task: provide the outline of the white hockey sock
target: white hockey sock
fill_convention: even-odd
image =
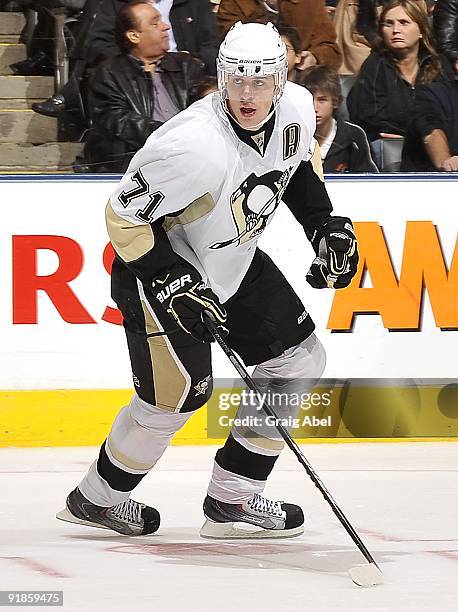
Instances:
[[[195,412],[179,413],[168,412],[151,405],[134,395],[129,405],[123,408],[116,417],[105,445],[105,450],[111,464],[127,473],[140,475],[145,474],[155,465],[164,452],[174,434],[184,425]],[[96,460],[92,465],[87,474],[80,483],[79,488],[85,497],[95,504],[103,506],[111,506],[126,500],[130,495],[130,491],[120,491],[115,489],[98,473]]]
[[[300,344],[287,350],[279,356],[258,365],[253,374],[262,392],[275,392],[290,397],[295,393],[299,397],[308,392],[317,382],[321,376],[325,365],[325,352],[317,337],[313,334]],[[235,503],[249,499],[255,493],[263,493],[265,481],[245,476],[248,470],[251,476],[260,476],[259,468],[250,470],[236,445],[226,445],[223,461],[230,465],[245,464],[240,468],[245,475],[235,473],[236,467],[230,472],[215,462],[207,493],[218,500]],[[284,445],[280,435],[273,425],[265,422],[263,411],[256,411],[255,407],[241,404],[237,414],[238,418],[261,416],[259,426],[253,419],[250,425],[238,425],[233,427],[231,433],[237,443],[251,453],[266,457],[265,461],[261,460],[264,479],[274,464],[273,458],[278,457]],[[301,404],[287,406],[284,411],[277,410],[279,417],[291,416],[295,418]]]
[[[220,501],[232,503],[239,503],[249,500],[256,493],[261,494],[265,486],[265,481],[256,480],[232,473],[223,469],[214,461],[212,476],[208,488],[208,495]]]

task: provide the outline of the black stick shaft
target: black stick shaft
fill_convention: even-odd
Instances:
[[[350,536],[355,544],[368,562],[378,566],[373,557],[324,484],[316,473],[314,469],[288,431],[280,422],[279,418],[271,406],[264,401],[262,407],[265,413],[275,419],[276,427],[282,438],[304,468],[314,484],[319,490],[344,528]],[[251,378],[242,362],[224,340],[211,316],[204,312],[204,321],[205,325],[231,362],[244,381],[248,388],[257,394],[262,397],[261,393],[253,379]]]

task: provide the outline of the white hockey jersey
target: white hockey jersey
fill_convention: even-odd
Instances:
[[[258,238],[270,222],[290,179],[302,161],[308,161],[314,153],[315,114],[311,95],[306,89],[288,82],[276,111],[273,132],[267,142],[263,131],[254,137],[256,150],[241,140],[234,131],[221,105],[218,94],[209,95],[173,118],[150,136],[143,147],[133,158],[126,173],[111,197],[111,211],[107,214],[108,228],[115,249],[124,261],[142,255],[141,241],[146,252],[147,242],[133,231],[137,248],[132,249],[128,238],[119,237],[121,227],[137,230],[134,226],[148,225],[160,219],[174,251],[195,267],[223,303],[236,292],[252,261]]]

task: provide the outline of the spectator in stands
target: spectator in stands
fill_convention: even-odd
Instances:
[[[78,37],[72,55],[74,69],[68,84],[58,93],[43,102],[32,104],[33,110],[41,114],[59,118],[66,110],[80,106],[80,83],[88,69],[95,67],[100,62],[117,54],[119,50],[114,39],[114,28],[117,13],[131,0],[87,0],[80,21]],[[216,74],[215,60],[218,48],[216,20],[208,0],[173,0],[160,0],[157,4],[158,9],[172,25],[173,37],[172,48],[190,53],[203,61],[209,74]]]
[[[454,65],[458,67],[458,0],[437,0],[433,21],[433,24],[439,51],[445,55],[450,61]]]
[[[296,83],[298,79],[298,71],[302,66],[301,41],[296,29],[290,26],[278,25],[278,30],[286,46],[288,63],[288,72],[287,79]]]
[[[378,17],[377,13],[381,3],[376,0],[358,0],[358,6],[355,26],[357,31],[361,33],[370,45],[375,45],[378,38]]]
[[[170,40],[170,51],[186,51],[204,62],[206,70],[209,75],[216,75],[216,57],[218,52],[219,42],[216,18],[209,0],[155,0],[156,7],[162,15],[162,20],[170,26],[169,34]]]
[[[301,82],[313,95],[316,118],[316,128],[315,137],[320,147],[324,171],[329,173],[350,172],[379,172],[371,156],[369,144],[365,133],[363,129],[349,122],[336,119],[334,115],[342,99],[339,78],[336,72],[324,66],[316,66],[308,69],[303,73]]]
[[[405,136],[412,114],[416,86],[421,83],[429,83],[450,78],[451,72],[447,62],[438,55],[433,45],[427,14],[423,6],[412,0],[391,0],[382,10],[379,26],[380,42],[364,63],[347,99],[347,103],[351,120],[365,129],[370,141],[376,142],[383,136]]]
[[[141,148],[150,134],[187,106],[194,88],[205,74],[203,63],[187,53],[167,53],[169,42],[168,34],[169,26],[162,21],[158,9],[146,0],[135,0],[121,9],[116,19],[115,36],[122,53],[100,64],[92,76],[89,91],[89,103],[92,125],[84,153],[84,162],[92,172],[124,172],[136,151]]]
[[[30,41],[28,41],[28,57],[24,60],[11,64],[10,67],[14,74],[18,75],[27,76],[31,75],[35,76],[54,75],[54,39],[55,25],[52,13],[53,9],[64,9],[66,16],[76,16],[83,8],[86,0],[18,0],[17,11],[22,11],[26,9],[33,9],[37,14],[37,22]]]
[[[32,109],[39,114],[57,118],[63,116],[66,111],[78,111],[84,116],[85,112],[83,106],[81,91],[81,83],[84,76],[100,62],[119,53],[114,37],[114,31],[116,16],[119,12],[130,0],[87,0],[77,25],[77,33],[75,46],[70,56],[70,75],[69,80],[59,92],[42,102],[32,104]]]
[[[334,21],[338,44],[342,57],[342,63],[338,72],[342,75],[356,75],[371,52],[371,47],[377,39],[377,24],[378,20],[375,0],[340,0],[336,9]]]
[[[452,81],[444,81],[418,86],[414,107],[414,117],[404,146],[401,170],[422,172],[439,171],[458,172],[458,62],[456,62],[457,77]]]
[[[306,68],[317,64],[326,65],[337,70],[341,62],[341,55],[336,43],[336,33],[332,21],[327,13],[324,0],[221,0],[217,17],[223,36],[237,20],[246,23],[250,22],[263,23],[272,22],[278,25],[282,24],[294,27],[299,34],[303,53],[302,68]]]

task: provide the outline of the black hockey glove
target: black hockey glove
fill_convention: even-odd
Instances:
[[[204,310],[210,311],[214,317],[216,323],[220,325],[226,321],[227,313],[220,303],[217,296],[210,288],[206,288],[200,276],[196,270],[189,268],[179,267],[174,269],[163,277],[154,279],[152,283],[153,296],[161,305],[178,325],[187,333],[197,340],[203,342],[212,342],[213,338],[203,323],[202,314]]]
[[[313,288],[342,288],[348,286],[356,273],[359,259],[356,240],[352,223],[350,219],[345,217],[331,217],[324,225],[318,248],[318,256],[314,259],[305,279]]]

